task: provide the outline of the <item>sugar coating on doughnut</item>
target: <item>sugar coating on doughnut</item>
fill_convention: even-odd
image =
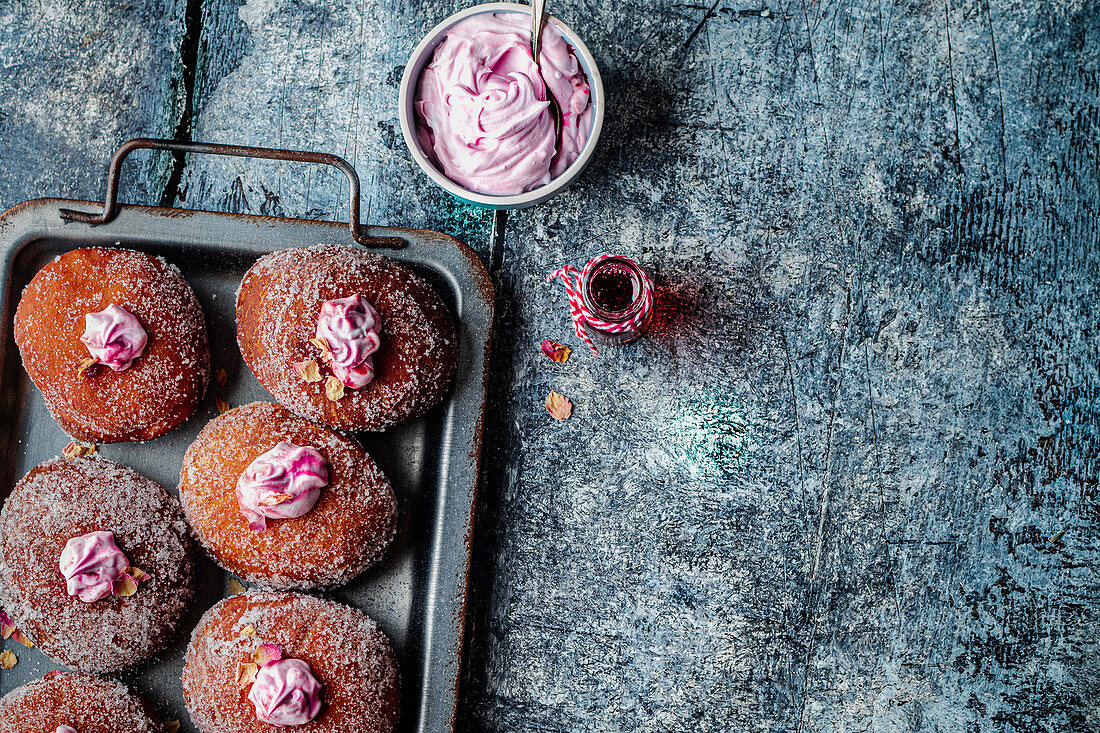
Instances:
[[[64,253],[43,267],[25,288],[17,308],[14,333],[27,372],[59,425],[74,438],[99,442],[150,440],[177,427],[191,415],[204,395],[209,376],[209,350],[203,313],[194,293],[177,268],[158,257],[125,249],[87,248]],[[81,374],[78,366],[90,354],[80,338],[85,329],[85,314],[101,311],[113,303],[136,316],[149,336],[144,352],[126,371],[116,372],[102,365]]]
[[[204,733],[256,733],[272,731],[271,727],[256,720],[252,704],[247,699],[249,685],[240,686],[236,680],[239,663],[251,661],[251,654],[260,644],[273,644],[282,648],[284,657],[304,660],[322,685],[322,713],[301,729],[314,733],[392,733],[398,713],[399,687],[397,664],[390,642],[375,622],[361,612],[334,602],[302,594],[253,591],[221,601],[207,612],[193,632],[183,674],[184,695],[192,721]]]
[[[57,457],[33,469],[17,483],[0,512],[0,605],[45,654],[62,664],[90,672],[109,672],[134,666],[165,646],[173,635],[194,591],[193,564],[188,528],[178,503],[160,486],[123,465],[96,458],[62,459]],[[131,565],[151,575],[131,597],[113,596],[87,604],[69,595],[57,562],[68,539],[97,530],[110,531]]]
[[[59,725],[67,725],[82,733],[161,733],[164,729],[146,702],[133,693],[123,684],[114,680],[77,672],[55,673],[17,688],[0,699],[0,730],[4,733],[52,733]]]
[[[398,262],[361,248],[321,243],[311,247],[274,252],[260,259],[246,274],[237,293],[238,344],[246,362],[263,386],[280,402],[298,415],[341,429],[378,431],[424,412],[442,400],[455,371],[457,342],[454,322],[441,298],[425,281]],[[372,382],[359,390],[348,389],[338,402],[326,398],[324,381],[311,383],[301,381],[292,364],[312,358],[322,364],[317,348],[308,342],[315,336],[318,315],[324,301],[361,294],[381,316],[381,348],[372,355],[376,374]]]
[[[199,540],[217,563],[253,584],[276,589],[305,589],[345,583],[378,561],[393,538],[396,525],[396,500],[390,483],[368,454],[353,439],[296,416],[279,404],[257,402],[221,414],[205,426],[184,456],[179,489],[184,511]],[[318,450],[328,466],[329,481],[313,508],[301,517],[290,519],[269,519],[263,532],[250,531],[240,512],[235,491],[237,480],[253,460],[283,440]]]

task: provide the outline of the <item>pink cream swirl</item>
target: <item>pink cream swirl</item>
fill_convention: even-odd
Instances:
[[[265,530],[267,518],[284,519],[301,517],[312,509],[319,499],[321,489],[328,485],[328,470],[324,459],[318,451],[311,447],[300,447],[282,440],[277,445],[254,460],[237,480],[236,494],[240,510],[250,529],[259,532]]]
[[[66,725],[62,725],[57,727],[55,733],[78,733],[75,729]]]
[[[247,697],[254,707],[257,721],[279,726],[301,725],[310,722],[319,714],[321,707],[320,692],[322,685],[313,675],[308,663],[297,659],[284,659],[264,666],[259,671]]]
[[[561,174],[576,160],[589,137],[593,120],[590,86],[582,68],[560,31],[549,24],[544,26],[538,67],[532,56],[530,46],[530,16],[523,13],[481,13],[465,19],[450,28],[418,80],[416,91],[417,135],[424,152],[449,179],[472,191],[492,195],[515,195],[540,187]],[[547,91],[557,100],[563,119],[560,149],[555,152],[555,127]]]
[[[130,562],[115,543],[113,533],[109,531],[97,531],[69,539],[59,559],[59,568],[66,581],[68,594],[86,603],[91,603],[113,595],[115,582],[122,576]]]
[[[91,356],[100,364],[107,366],[116,372],[128,369],[136,358],[141,356],[147,344],[148,335],[135,316],[117,305],[111,304],[101,312],[85,314],[86,329],[81,338]]]
[[[374,368],[372,354],[380,348],[381,319],[375,309],[360,294],[326,301],[322,305],[316,328],[316,337],[326,340],[332,356],[329,365],[336,377],[347,387],[357,389],[364,387],[374,379]]]

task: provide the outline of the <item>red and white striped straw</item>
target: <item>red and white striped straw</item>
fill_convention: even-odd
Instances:
[[[586,307],[582,295],[583,284],[594,269],[608,258],[617,257],[637,265],[631,258],[608,254],[602,254],[593,258],[580,270],[568,264],[547,276],[548,283],[560,276],[568,295],[571,314],[577,336],[587,344],[594,355],[600,353],[587,333],[586,325],[608,333],[622,333],[639,329],[648,317],[654,301],[652,283],[648,277],[643,277],[641,282],[643,303],[638,312],[628,320],[620,322],[611,322],[601,319]]]

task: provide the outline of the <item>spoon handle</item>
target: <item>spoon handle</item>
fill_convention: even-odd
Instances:
[[[541,31],[545,4],[545,0],[531,0],[532,24],[531,46],[534,61],[538,65],[540,49]]]

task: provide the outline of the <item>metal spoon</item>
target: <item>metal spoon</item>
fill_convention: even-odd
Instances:
[[[531,0],[532,23],[531,44],[532,53],[536,68],[546,87],[546,94],[554,118],[555,134],[555,151],[560,150],[560,143],[563,126],[563,116],[559,105],[544,77],[543,78],[539,60],[541,47],[540,40],[543,22],[545,0]]]

